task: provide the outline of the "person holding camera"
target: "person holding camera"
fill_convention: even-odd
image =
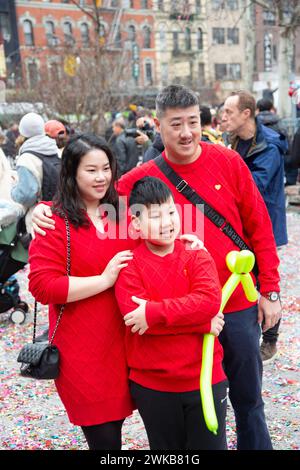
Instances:
[[[118,170],[118,177],[120,177],[124,174],[129,171],[137,165],[139,156],[139,149],[134,137],[136,134],[136,129],[125,129],[125,123],[123,119],[118,119],[113,121],[112,128],[115,139],[112,141],[111,146],[117,160]],[[135,133],[132,136],[132,130]]]

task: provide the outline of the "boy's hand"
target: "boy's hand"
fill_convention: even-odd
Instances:
[[[36,206],[32,214],[32,225],[34,232],[44,236],[46,233],[41,227],[49,229],[55,229],[55,221],[51,218],[52,216],[52,212],[50,207],[46,205],[41,203]]]
[[[207,251],[205,247],[203,242],[195,235],[191,234],[184,234],[180,236],[180,240],[186,243],[188,249],[197,250],[203,249],[206,251]]]
[[[124,318],[124,319],[126,326],[134,326],[131,330],[132,333],[139,332],[139,335],[141,335],[148,329],[148,325],[146,321],[145,308],[146,310],[146,300],[138,298],[134,296],[132,296],[132,301],[139,305],[136,309],[131,312],[128,313]]]
[[[218,336],[222,330],[225,323],[224,321],[224,317],[223,313],[219,312],[216,316],[212,318],[211,323],[211,328],[210,333],[214,335],[214,336]]]

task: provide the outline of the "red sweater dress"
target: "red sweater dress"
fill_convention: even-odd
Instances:
[[[59,377],[55,382],[60,397],[67,411],[70,421],[76,425],[89,426],[122,419],[131,414],[133,408],[128,387],[128,371],[125,358],[125,347],[124,342],[125,328],[115,298],[114,289],[112,288],[89,298],[67,304],[53,342],[59,348],[61,361]],[[30,264],[29,289],[39,303],[49,304],[50,338],[53,331],[61,304],[65,303],[68,295],[68,277],[66,273],[66,230],[64,220],[54,214],[55,230],[48,230],[45,237],[37,235],[30,245],[29,260]],[[103,239],[92,224],[90,228],[76,228],[70,224],[71,240],[71,275],[83,277],[101,274],[112,257],[118,252],[130,248],[129,240]]]
[[[143,386],[155,390],[169,392],[186,392],[199,389],[199,380],[202,358],[203,333],[210,333],[211,320],[219,310],[221,299],[221,290],[215,264],[209,254],[204,250],[195,251],[187,250],[182,242],[176,241],[173,253],[161,257],[149,251],[143,242],[134,251],[134,258],[120,274],[114,288],[121,312],[124,316],[138,306],[130,299],[133,295],[148,300],[146,307],[146,318],[149,328],[143,335],[131,332],[131,327],[126,327],[126,348],[128,364],[130,369],[130,379]],[[215,342],[212,384],[225,380],[225,375],[222,368],[223,350],[217,338]]]
[[[270,218],[266,206],[249,170],[240,155],[234,151],[220,146],[201,142],[202,153],[197,160],[190,164],[180,165],[171,163],[167,160],[171,167],[213,207],[222,214],[244,240],[254,251],[259,269],[260,292],[279,291],[279,277],[278,270],[279,262]],[[128,197],[135,182],[147,175],[157,177],[166,182],[172,191],[175,201],[182,210],[181,216],[183,233],[191,233],[195,231],[203,242],[215,261],[222,287],[231,274],[226,265],[226,257],[227,253],[238,248],[230,239],[197,209],[175,188],[152,160],[122,176],[118,184],[118,193]],[[223,313],[238,311],[249,307],[254,304],[248,301],[240,285],[230,298]]]

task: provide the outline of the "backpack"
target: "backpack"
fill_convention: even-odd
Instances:
[[[38,157],[42,162],[43,176],[41,192],[41,199],[44,201],[51,201],[56,191],[59,179],[59,176],[61,168],[61,160],[57,154],[47,155],[41,154],[41,153],[29,150],[27,150],[21,153],[28,153]]]

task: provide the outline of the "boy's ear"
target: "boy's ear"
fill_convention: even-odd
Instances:
[[[140,230],[140,221],[139,217],[138,217],[135,215],[131,215],[131,219],[132,225],[137,232],[141,231]]]

